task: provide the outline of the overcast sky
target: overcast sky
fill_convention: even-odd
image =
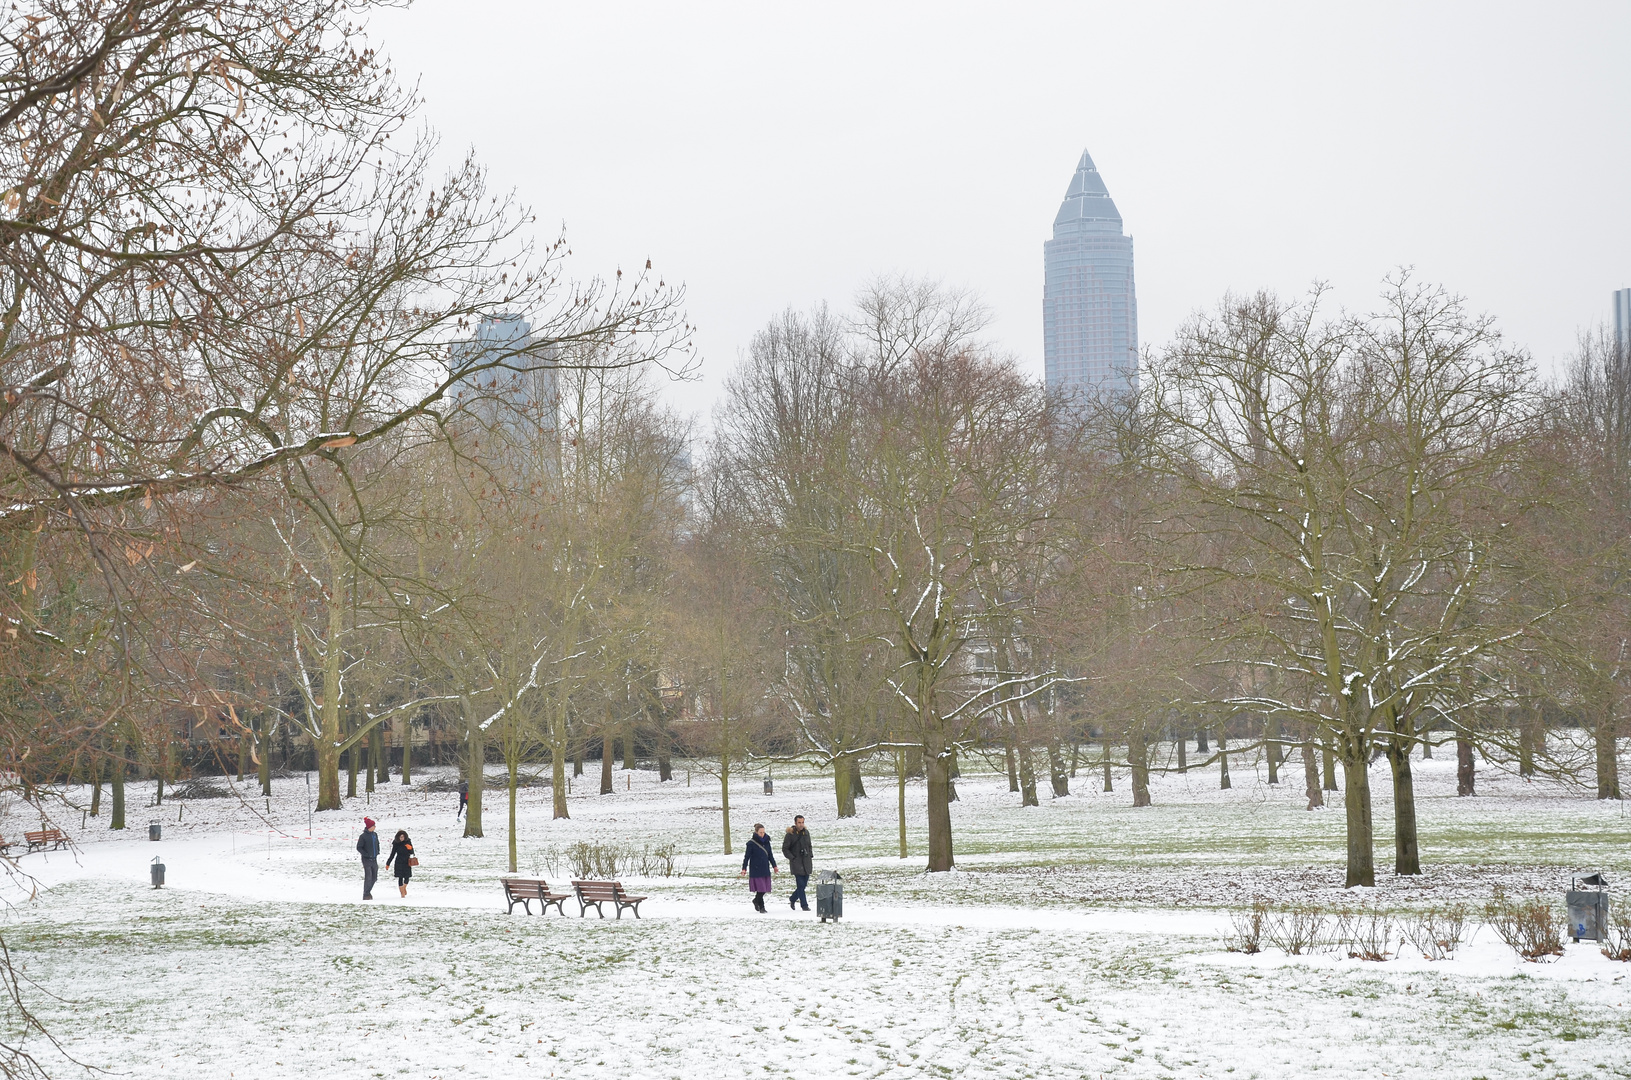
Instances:
[[[1367,309],[1389,270],[1405,265],[1464,294],[1548,369],[1572,349],[1579,330],[1608,318],[1610,293],[1631,280],[1631,3],[1171,4],[1147,3],[678,3],[424,0],[375,20],[375,36],[407,79],[420,78],[430,120],[453,152],[473,147],[494,177],[536,210],[545,240],[564,222],[580,276],[652,262],[686,288],[705,368],[698,384],[672,388],[675,406],[705,414],[754,331],[783,307],[845,306],[863,281],[882,272],[932,276],[979,293],[995,315],[990,335],[1040,379],[1042,246],[1082,148],[1090,150],[1134,238],[1141,344],[1160,346],[1187,315],[1233,289],[1299,292],[1324,279],[1347,308]]]

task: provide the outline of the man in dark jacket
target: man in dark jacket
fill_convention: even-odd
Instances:
[[[795,881],[795,889],[790,896],[790,907],[801,906],[804,911],[810,910],[807,900],[806,887],[812,872],[813,857],[811,836],[805,826],[805,818],[801,815],[795,817],[793,826],[786,831],[782,844],[782,850]]]
[[[357,841],[356,848],[361,857],[364,877],[363,900],[372,900],[372,889],[378,876],[379,839],[375,830],[376,824],[373,819],[364,817],[365,828]]]

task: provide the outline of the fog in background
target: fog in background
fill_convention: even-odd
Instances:
[[[1468,296],[1549,371],[1584,328],[1607,319],[1611,290],[1631,284],[1631,4],[1118,4],[577,3],[424,0],[375,22],[375,35],[409,82],[417,75],[450,158],[473,146],[501,188],[511,186],[537,210],[542,240],[564,222],[578,274],[653,264],[685,286],[704,364],[700,381],[673,389],[674,404],[704,414],[750,335],[779,309],[827,300],[842,308],[865,279],[883,271],[932,276],[980,293],[995,316],[991,334],[1040,378],[1042,246],[1081,149],[1089,148],[1134,237],[1142,346],[1159,346],[1188,314],[1230,289],[1300,291],[1322,278],[1345,306],[1367,308],[1383,276],[1403,264]]]

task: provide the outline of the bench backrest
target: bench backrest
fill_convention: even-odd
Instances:
[[[583,898],[590,900],[611,900],[616,899],[621,887],[618,882],[598,881],[576,881],[572,883]]]
[[[54,840],[62,837],[61,831],[54,829],[40,831],[26,832],[25,836],[29,841]]]
[[[512,895],[523,895],[529,897],[542,898],[548,891],[547,881],[540,879],[521,879],[503,878],[503,882],[507,892]]]

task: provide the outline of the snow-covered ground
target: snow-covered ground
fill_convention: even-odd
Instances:
[[[1222,945],[1230,914],[1255,898],[1359,903],[1341,888],[1342,811],[1304,812],[1298,768],[1277,788],[1237,763],[1232,791],[1218,791],[1216,771],[1158,777],[1153,807],[1133,811],[1123,778],[1109,795],[1085,769],[1068,797],[1023,809],[999,776],[965,776],[954,812],[959,870],[924,875],[922,786],[908,785],[909,859],[898,859],[893,778],[872,778],[857,819],[835,821],[829,779],[777,774],[775,796],[763,796],[757,775],[732,788],[733,856],[722,855],[718,781],[699,770],[663,786],[652,773],[617,771],[617,793],[599,797],[593,775],[574,786],[570,821],[551,821],[548,788],[523,789],[518,810],[520,872],[567,880],[566,846],[578,840],[679,847],[681,876],[624,882],[649,897],[641,921],[506,914],[497,880],[508,866],[504,793],[488,791],[485,839],[461,839],[454,795],[392,784],[338,812],[309,815],[304,777],[275,781],[276,795],[151,806],[152,784],[133,785],[127,834],[60,812],[76,850],[25,856],[4,932],[30,1005],[76,1061],[127,1076],[500,1077],[962,1076],[967,1077],[1631,1076],[1631,964],[1611,962],[1584,942],[1551,964],[1523,964],[1485,928],[1450,961],[1229,954]],[[1448,900],[1482,904],[1494,889],[1560,898],[1571,873],[1603,869],[1617,885],[1631,868],[1631,822],[1621,806],[1485,771],[1478,799],[1455,799],[1452,761],[1418,763],[1425,876],[1365,890],[1364,902],[1404,910]],[[788,910],[783,883],[768,915],[754,914],[736,870],[750,825],[764,820],[777,840],[795,812],[809,816],[819,866],[845,873],[845,920],[834,926]],[[353,843],[364,813],[412,833],[422,862],[406,902],[387,879],[365,905]],[[1385,773],[1378,768],[1378,866],[1392,866]],[[0,831],[9,838],[38,823],[19,804],[0,808]],[[148,888],[148,862],[157,854],[167,864],[167,888]],[[75,1068],[32,1041],[55,1074]],[[149,820],[165,825],[161,843],[145,839]]]

